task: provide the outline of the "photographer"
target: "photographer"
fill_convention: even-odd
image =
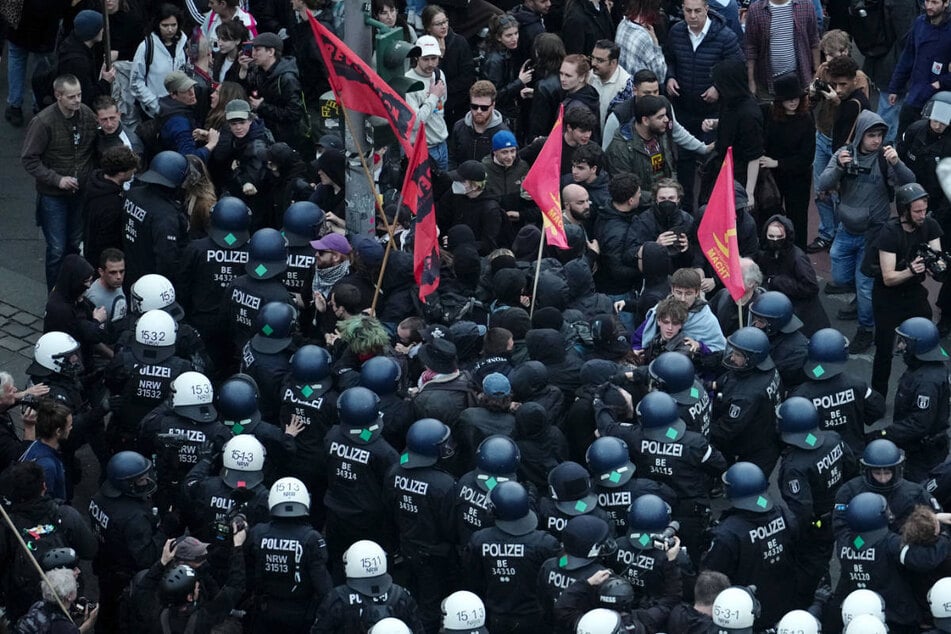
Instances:
[[[18,621],[14,631],[27,631],[48,632],[52,634],[69,634],[90,632],[94,629],[98,614],[98,606],[86,603],[82,610],[82,618],[73,619],[63,614],[57,602],[57,597],[70,612],[74,612],[73,606],[77,599],[77,580],[72,570],[62,568],[46,572],[47,581],[42,582],[42,591],[43,599],[33,604],[29,612]],[[81,625],[76,625],[77,620]]]
[[[941,278],[947,266],[941,258],[935,258],[933,267],[929,268],[919,249],[924,246],[940,254],[942,231],[936,220],[928,215],[929,196],[919,183],[911,183],[898,188],[896,200],[899,217],[891,219],[880,231],[877,244],[880,273],[876,275],[872,294],[874,317],[877,328],[875,338],[876,347],[871,382],[872,389],[886,396],[891,371],[895,328],[906,319],[918,316],[931,318],[932,313],[927,290],[923,285],[926,272],[933,277]]]
[[[674,178],[661,178],[653,185],[652,192],[653,203],[649,213],[641,213],[634,218],[628,233],[628,241],[635,250],[645,243],[653,241],[668,248],[674,269],[690,267],[693,263],[693,255],[688,237],[692,233],[690,229],[693,224],[693,217],[681,208],[684,189]]]
[[[839,190],[840,199],[838,207],[839,226],[830,253],[833,280],[838,285],[846,285],[854,279],[856,289],[858,326],[855,336],[851,338],[850,353],[857,354],[865,352],[873,343],[874,319],[872,305],[873,278],[860,269],[868,243],[873,242],[889,215],[894,188],[912,182],[915,176],[899,158],[894,148],[882,144],[889,128],[882,118],[869,110],[860,113],[857,119],[851,142],[834,153],[816,183],[817,189],[821,191]]]

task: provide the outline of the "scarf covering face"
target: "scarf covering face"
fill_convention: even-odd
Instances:
[[[312,291],[315,293],[321,293],[324,297],[328,297],[331,290],[337,282],[349,273],[350,262],[346,260],[339,264],[331,267],[320,269],[316,269],[312,285]]]

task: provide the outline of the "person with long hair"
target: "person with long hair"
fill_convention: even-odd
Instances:
[[[765,116],[765,154],[759,160],[760,167],[772,170],[782,198],[783,207],[795,230],[795,245],[804,250],[807,245],[808,211],[812,180],[812,162],[815,152],[815,124],[798,78],[794,74],[777,80],[774,85],[775,97]]]
[[[225,108],[226,104],[234,100],[247,100],[247,95],[243,86],[237,82],[231,81],[223,81],[211,94],[211,110],[208,114],[205,121],[205,128],[211,129],[215,129],[220,131],[227,128],[227,122],[225,118]]]
[[[188,220],[188,231],[189,239],[198,239],[207,235],[207,230],[210,224],[210,211],[217,201],[214,184],[212,182],[205,163],[195,155],[187,155],[188,167],[188,173],[182,187],[185,194],[185,208]]]
[[[527,124],[527,132],[526,141],[530,141],[540,136],[548,136],[557,117],[558,107],[564,96],[559,73],[566,54],[561,38],[555,34],[543,33],[536,38],[533,47],[534,73],[534,89],[532,95],[531,115]]]
[[[436,38],[442,52],[440,68],[445,74],[447,86],[445,121],[449,128],[468,113],[468,91],[476,79],[472,51],[466,39],[454,32],[450,27],[449,19],[445,9],[437,5],[429,5],[422,11],[422,19],[425,33]]]
[[[154,21],[153,30],[137,48],[134,56],[131,77],[131,90],[138,104],[149,117],[156,117],[159,113],[159,99],[168,94],[163,81],[169,73],[185,69],[187,61],[186,50],[187,38],[182,30],[183,16],[181,10],[173,4],[164,3],[159,9]]]
[[[486,58],[482,66],[483,78],[493,83],[497,88],[496,108],[502,115],[510,129],[520,138],[518,123],[523,90],[532,82],[534,72],[528,59],[519,68],[516,55],[519,39],[519,28],[517,20],[509,14],[492,17],[489,23],[489,33]]]

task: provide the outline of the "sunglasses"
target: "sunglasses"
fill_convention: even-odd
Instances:
[[[470,103],[470,109],[474,110],[483,111],[487,111],[491,109],[493,105],[485,105]]]

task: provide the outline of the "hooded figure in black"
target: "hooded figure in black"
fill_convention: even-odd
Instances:
[[[528,312],[522,308],[509,308],[501,312],[493,314],[489,327],[498,327],[505,328],[513,334],[514,345],[510,355],[510,359],[513,366],[517,366],[530,358],[527,342],[527,335],[532,326]],[[563,344],[559,343],[563,348]]]
[[[581,312],[585,320],[589,320],[600,314],[613,312],[613,302],[607,295],[597,292],[595,287],[593,273],[587,260],[579,258],[569,261],[564,265],[563,270],[569,288],[569,299],[568,308],[575,309]]]
[[[764,128],[763,113],[755,97],[749,90],[746,62],[735,59],[728,59],[717,64],[712,71],[714,85],[719,92],[720,111],[716,134],[715,152],[719,160],[724,158],[728,147],[733,147],[734,179],[744,186],[755,184],[758,171],[758,158],[764,155]],[[703,179],[700,200],[705,203],[708,199],[719,170],[710,170],[710,174]]]
[[[345,188],[346,158],[343,152],[335,149],[327,149],[315,161],[315,169],[319,175],[323,174],[314,192],[309,199],[326,212],[332,213],[340,219],[345,218]]]
[[[543,270],[539,275],[538,285],[534,295],[536,312],[540,309],[548,307],[553,307],[562,312],[567,308],[570,296],[570,290],[564,276],[550,270]]]
[[[819,329],[830,327],[829,319],[818,297],[819,289],[815,270],[807,255],[795,243],[795,231],[791,220],[783,215],[777,214],[770,217],[764,225],[762,247],[754,259],[760,267],[763,277],[763,286],[768,290],[782,292],[792,301],[794,312],[803,321],[802,334],[809,338]],[[782,226],[785,232],[785,238],[771,240],[769,226],[775,222]]]
[[[581,384],[574,392],[575,399],[568,409],[561,427],[565,434],[572,452],[571,460],[581,463],[585,463],[585,453],[587,448],[595,438],[595,428],[593,402],[597,388],[621,371],[621,366],[612,361],[600,359],[588,360],[583,364],[579,373]]]
[[[268,172],[265,176],[266,186],[264,190],[269,199],[268,208],[269,212],[265,221],[266,226],[280,227],[284,211],[294,202],[307,199],[312,192],[306,182],[307,166],[296,151],[284,142],[274,144],[267,149],[266,156],[268,163]]]
[[[543,363],[534,360],[525,362],[513,370],[509,376],[513,395],[513,400],[523,406],[527,403],[532,402],[542,405],[551,421],[559,423],[566,412],[567,406],[562,390],[554,385],[550,385],[549,376],[549,371]]]
[[[536,402],[527,402],[520,406],[515,415],[515,440],[521,455],[517,476],[520,482],[533,484],[540,491],[546,491],[548,486],[547,475],[554,467],[568,459],[568,446],[561,430],[551,424],[548,413],[542,405]]]
[[[581,384],[579,376],[583,361],[577,354],[565,350],[564,338],[557,330],[544,328],[529,331],[526,337],[526,342],[529,356],[532,360],[541,362],[547,367],[551,384],[561,389],[563,393],[572,394]]]
[[[660,301],[670,295],[671,290],[669,277],[673,270],[668,249],[655,242],[651,241],[643,244],[639,260],[640,265],[643,275],[643,283],[635,305],[632,309],[635,315],[633,323],[642,323],[646,317],[648,311]],[[624,310],[632,310],[626,306]]]
[[[104,341],[106,334],[105,325],[106,315],[100,310],[101,321],[95,318],[96,310],[83,296],[95,276],[94,268],[81,256],[71,253],[65,257],[55,285],[48,298],[44,319],[44,332],[59,331],[68,333],[82,345],[84,354],[88,361],[92,346]]]

